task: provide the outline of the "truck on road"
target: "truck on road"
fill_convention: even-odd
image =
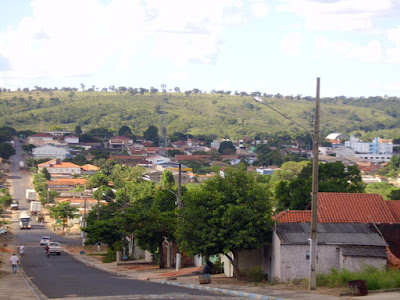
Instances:
[[[41,209],[41,202],[36,201],[32,201],[30,204],[30,207],[31,215],[38,215],[36,214],[40,213]]]
[[[19,167],[20,169],[24,169],[25,167],[25,162],[24,161],[20,161],[19,163]]]
[[[33,189],[27,189],[26,192],[26,200],[29,201],[35,201],[36,199],[36,191]]]
[[[26,211],[24,211],[20,213],[19,221],[20,225],[20,229],[31,229],[31,226],[30,221],[31,221],[30,217]]]

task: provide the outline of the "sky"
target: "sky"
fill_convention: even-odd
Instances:
[[[271,94],[315,96],[317,76],[321,81],[321,97],[400,96],[400,0],[176,0],[0,0],[0,87],[12,89],[42,87],[52,88],[71,87],[81,88],[81,84],[100,89],[107,87],[160,88],[165,83],[168,90],[178,87],[183,91],[196,88],[206,92],[213,90],[259,92]]]

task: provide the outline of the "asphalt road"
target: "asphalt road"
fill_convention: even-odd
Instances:
[[[22,267],[27,275],[43,294],[50,298],[96,297],[101,298],[105,296],[121,296],[126,299],[221,299],[221,295],[213,294],[203,291],[165,285],[117,276],[85,265],[64,252],[60,256],[52,255],[48,258],[44,255],[44,247],[38,244],[43,235],[49,235],[53,241],[58,241],[64,244],[80,244],[81,240],[65,237],[60,237],[38,223],[33,218],[31,230],[19,230],[18,217],[20,211],[29,209],[29,205],[25,198],[25,188],[32,188],[31,181],[31,176],[29,172],[19,170],[18,162],[24,159],[20,144],[16,143],[17,154],[11,157],[12,165],[10,172],[14,199],[19,200],[20,210],[13,214],[13,226],[16,237],[17,244],[23,243],[25,247],[25,254],[21,261]]]

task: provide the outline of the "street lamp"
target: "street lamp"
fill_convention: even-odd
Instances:
[[[309,284],[309,289],[313,291],[316,287],[316,263],[317,241],[317,217],[318,195],[318,174],[319,134],[319,119],[320,109],[319,105],[320,99],[320,79],[318,76],[317,80],[315,113],[314,132],[313,134],[307,129],[290,118],[280,112],[262,100],[260,96],[253,97],[254,100],[268,107],[276,112],[285,118],[289,120],[310,134],[313,141],[313,161],[312,184],[311,221],[311,225],[310,252],[310,261]]]

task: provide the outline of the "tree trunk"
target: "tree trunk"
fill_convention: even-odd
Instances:
[[[232,251],[233,255],[233,258],[227,254],[225,254],[225,255],[232,264],[233,268],[233,277],[236,278],[240,278],[240,272],[238,264],[238,251],[234,250],[236,251]]]
[[[164,255],[163,251],[164,251],[163,247],[163,243],[164,239],[162,237],[161,240],[159,244],[159,268],[161,269],[165,268],[164,257]]]

